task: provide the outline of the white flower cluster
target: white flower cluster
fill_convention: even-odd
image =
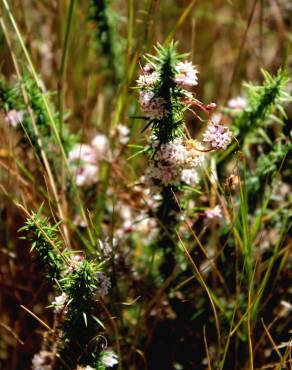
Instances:
[[[239,96],[234,98],[233,98],[229,100],[227,104],[228,108],[235,110],[240,111],[246,108],[247,104],[247,100],[243,97]]]
[[[61,295],[55,297],[54,301],[52,301],[52,305],[56,308],[54,310],[56,314],[63,312],[66,304],[68,300],[68,297],[66,293],[62,293]]]
[[[101,353],[101,357],[100,360],[105,366],[109,367],[113,367],[118,364],[118,357],[114,352],[114,351],[110,349],[107,349]]]
[[[220,206],[218,205],[217,205],[213,208],[208,209],[205,211],[205,215],[208,219],[221,218],[222,218],[222,210]]]
[[[198,84],[198,80],[197,76],[198,72],[197,68],[190,62],[186,61],[182,62],[179,62],[176,66],[177,74],[175,78],[175,82],[180,85],[184,88],[190,87],[194,86]]]
[[[145,177],[145,182],[151,187],[155,189],[156,186],[161,186],[176,185],[182,182],[182,181],[189,185],[195,185],[198,181],[198,175],[195,168],[202,164],[204,157],[202,154],[197,152],[194,148],[185,146],[181,138],[178,138],[166,144],[161,145],[151,161],[150,164],[146,170]]]
[[[232,137],[232,134],[228,127],[220,123],[218,123],[210,122],[206,130],[203,135],[203,141],[211,144],[212,148],[217,149],[226,149],[226,148],[231,141]]]
[[[15,128],[22,122],[25,111],[19,111],[12,109],[6,113],[4,118],[7,123],[11,125],[11,126]]]
[[[157,81],[159,76],[157,72],[151,72],[151,71],[144,68],[143,71],[144,73],[140,75],[137,81],[138,86],[141,87],[145,88],[146,87],[153,87],[154,85]]]
[[[76,181],[76,185],[81,187],[84,186],[86,187],[91,186],[98,181],[98,165],[100,160],[106,157],[109,151],[109,144],[108,140],[106,136],[101,134],[97,134],[92,140],[91,145],[85,144],[76,144],[70,152],[69,151],[68,160],[69,164],[72,169],[72,173]]]
[[[51,370],[53,369],[52,365],[53,359],[52,353],[48,351],[42,350],[39,353],[35,354],[32,360],[32,369],[35,370]]]
[[[115,131],[117,134],[119,142],[122,145],[126,145],[129,141],[130,129],[126,126],[121,124],[117,124],[115,128]]]
[[[141,90],[140,93],[139,98],[139,102],[142,110],[148,118],[155,119],[161,119],[169,113],[167,109],[165,107],[165,101],[163,98],[159,97],[155,97],[153,91]]]
[[[143,73],[138,77],[137,84],[140,89],[139,96],[139,102],[142,110],[146,116],[150,119],[161,119],[168,114],[168,112],[165,106],[166,102],[163,98],[155,95],[153,89],[155,85],[159,78],[159,74],[153,70],[153,68],[150,64],[146,64],[143,69]]]
[[[149,216],[147,209],[144,208],[138,211],[124,202],[120,202],[116,205],[116,209],[115,209],[121,220],[120,227],[115,229],[115,236],[118,240],[123,239],[129,235],[133,235],[133,233],[139,233],[139,240],[143,243],[147,244],[156,237],[157,233],[157,222],[155,218]],[[143,205],[146,204],[150,208],[157,206],[156,202],[149,190],[148,189],[141,191],[141,199],[143,199]]]
[[[166,104],[165,100],[161,97],[156,95],[154,91],[155,84],[159,79],[159,74],[155,71],[153,66],[147,63],[143,69],[143,73],[138,77],[137,84],[140,89],[139,96],[139,102],[142,110],[147,118],[154,119],[161,119],[169,114]],[[186,88],[194,86],[198,84],[198,79],[197,77],[198,71],[194,65],[191,62],[185,61],[184,62],[180,62],[175,66],[176,74],[174,78],[175,83],[182,88]]]

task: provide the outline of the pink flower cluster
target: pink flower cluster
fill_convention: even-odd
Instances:
[[[137,81],[138,86],[142,88],[146,88],[153,87],[156,82],[157,82],[158,78],[158,73],[156,72],[147,72],[147,69],[144,68],[143,73],[144,71],[144,73],[140,75]]]
[[[156,71],[154,66],[148,63],[145,66],[142,73],[137,80],[137,84],[140,89],[139,102],[142,110],[145,114],[147,118],[154,119],[161,119],[169,114],[169,112],[166,107],[166,101],[161,97],[156,95],[154,91],[155,84],[159,81],[159,73]],[[198,71],[194,65],[191,62],[186,61],[177,63],[176,68],[176,74],[174,80],[179,87],[186,88],[194,86],[198,84],[198,79],[197,77]],[[190,92],[185,91],[186,96],[192,97]]]
[[[142,110],[148,118],[153,119],[161,119],[169,113],[166,109],[165,106],[165,101],[163,98],[159,97],[155,97],[153,91],[142,90],[140,91],[139,102]]]
[[[23,111],[18,111],[13,109],[13,110],[8,111],[5,115],[5,121],[13,127],[15,128],[22,122],[23,118],[25,112]]]
[[[66,314],[66,305],[68,302],[68,298],[67,294],[63,292],[61,295],[55,297],[54,301],[52,301],[52,305],[55,307],[54,312],[58,314],[62,313]]]
[[[222,211],[220,206],[218,205],[217,205],[213,208],[207,209],[205,212],[205,216],[209,219],[218,218],[222,218]]]
[[[229,100],[227,104],[228,106],[228,108],[240,111],[246,108],[247,102],[247,100],[243,97],[239,96],[234,98],[233,98]]]
[[[176,185],[183,182],[189,185],[195,185],[198,181],[198,175],[195,169],[197,167],[203,162],[204,156],[199,153],[194,149],[190,149],[184,145],[182,138],[178,138],[166,144],[162,144],[151,161],[145,173],[145,182],[151,187],[153,191],[158,190],[157,187],[171,185]]]
[[[101,134],[97,134],[92,140],[91,145],[85,144],[76,144],[73,148],[68,155],[68,161],[71,168],[73,176],[75,177],[76,185],[81,187],[84,186],[86,187],[91,186],[98,181],[98,167],[99,161],[107,156],[109,149],[109,143],[107,137]]]
[[[54,358],[54,354],[51,352],[45,350],[41,350],[41,351],[35,354],[32,360],[32,370],[52,370],[53,368]]]
[[[197,68],[190,62],[189,61],[185,61],[183,62],[179,62],[176,66],[177,74],[175,78],[175,82],[184,88],[196,86],[198,84],[198,80],[197,76],[198,72]]]
[[[231,141],[232,137],[232,134],[228,127],[220,123],[218,123],[210,122],[206,130],[203,135],[203,141],[211,144],[212,148],[217,149],[226,149],[226,148]]]
[[[83,256],[78,254],[77,255],[73,255],[73,257],[71,257],[70,262],[70,266],[68,268],[68,272],[70,273],[74,272],[76,268],[77,268],[81,265],[83,260]]]

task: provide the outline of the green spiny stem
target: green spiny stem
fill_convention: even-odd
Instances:
[[[275,110],[279,111],[282,117],[285,116],[282,106],[285,101],[291,101],[291,98],[284,90],[289,80],[285,71],[279,70],[275,76],[272,76],[265,71],[262,71],[264,77],[264,81],[262,86],[247,85],[248,91],[248,99],[247,106],[241,113],[237,114],[233,121],[233,125],[235,129],[235,134],[237,141],[232,143],[218,158],[218,163],[223,163],[227,160],[229,160],[232,154],[243,145],[247,136],[258,128],[260,124],[268,122],[267,121]]]
[[[120,81],[122,76],[121,71],[122,63],[121,55],[122,55],[120,46],[116,39],[116,36],[114,28],[114,22],[113,18],[112,11],[109,7],[109,0],[89,0],[89,19],[95,23],[96,31],[96,35],[98,46],[101,52],[100,55],[106,57],[106,68],[110,71],[113,78],[113,83]]]
[[[180,211],[178,206],[173,192],[176,190],[169,186],[163,189],[162,194],[162,201],[160,206],[157,212],[157,217],[160,221],[162,226],[157,243],[163,252],[164,256],[160,269],[162,274],[166,277],[171,274],[175,266],[175,259],[174,254],[176,246],[176,241],[175,228],[177,224],[177,213]]]
[[[99,325],[96,319],[94,318],[97,313],[97,304],[95,300],[97,286],[96,279],[96,275],[99,267],[84,260],[70,275],[64,277],[61,283],[65,292],[69,298],[67,310],[61,328],[63,334],[63,338],[59,352],[59,357],[73,368],[80,364],[90,364],[94,366],[97,360],[98,347],[96,338],[99,330]]]

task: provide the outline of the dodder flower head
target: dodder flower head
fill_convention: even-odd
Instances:
[[[91,144],[95,151],[96,155],[99,159],[107,155],[109,150],[109,142],[107,137],[103,134],[96,134],[92,140]]]
[[[118,364],[118,357],[114,352],[113,350],[109,349],[107,349],[101,353],[101,357],[100,361],[106,366],[108,367],[112,367]]]
[[[39,353],[35,354],[32,360],[32,369],[35,370],[52,370],[53,368],[53,360],[54,358],[53,353],[49,352],[50,351],[41,350]]]
[[[231,131],[228,128],[228,127],[220,123],[218,123],[210,122],[207,128],[207,129],[203,135],[203,141],[205,142],[209,142],[214,149],[226,149],[226,148],[231,141],[232,135]]]
[[[66,293],[62,293],[61,295],[55,297],[54,301],[52,301],[52,305],[56,308],[55,309],[54,311],[57,313],[61,313],[64,310],[66,302],[67,302],[68,298],[67,294]]]
[[[161,144],[150,163],[150,164],[145,173],[145,181],[150,187],[162,185],[165,186],[172,185],[176,185],[183,181],[184,182],[190,185],[194,185],[197,181],[198,175],[194,172],[194,168],[202,164],[203,156],[198,154],[195,150],[184,145],[183,141],[180,137],[166,144]]]
[[[177,73],[175,77],[175,82],[185,88],[186,87],[190,87],[194,86],[198,84],[198,79],[197,77],[198,71],[194,65],[190,62],[186,61],[182,62],[179,62],[176,66]]]
[[[211,208],[206,210],[205,212],[205,216],[209,219],[218,218],[222,218],[222,211],[220,206],[219,205],[215,206],[215,207],[211,209]]]
[[[141,107],[142,110],[148,118],[153,119],[153,118],[157,119],[161,119],[168,114],[168,112],[165,107],[166,103],[164,99],[160,97],[154,97],[154,93],[150,91],[147,91],[141,90],[139,100]]]
[[[98,173],[97,158],[97,153],[95,149],[91,146],[86,144],[76,144],[73,148],[69,153],[68,158],[69,163],[72,169],[74,177],[75,177],[77,186],[91,186],[98,181],[97,175]]]
[[[15,128],[22,122],[24,114],[24,111],[18,111],[13,109],[9,111],[5,114],[5,121],[11,125],[11,126]]]
[[[159,76],[157,72],[148,73],[144,71],[144,73],[140,75],[137,81],[137,85],[142,88],[146,88],[153,87],[154,85],[157,81]]]
[[[247,104],[247,100],[244,98],[240,96],[237,97],[229,100],[227,104],[230,109],[239,110],[239,111],[245,109]]]

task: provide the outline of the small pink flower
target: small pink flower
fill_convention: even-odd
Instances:
[[[147,74],[153,73],[154,71],[154,67],[149,63],[147,63],[143,68],[143,72]]]
[[[190,87],[194,86],[198,84],[198,79],[197,77],[198,71],[194,65],[190,62],[186,61],[182,62],[179,62],[176,66],[177,73],[174,81],[183,87]]]
[[[73,273],[77,267],[81,264],[83,260],[83,256],[78,254],[74,255],[70,258],[70,266],[68,267],[68,271],[69,273]]]
[[[228,127],[223,125],[219,123],[210,122],[207,128],[207,129],[203,135],[203,141],[205,142],[209,142],[213,148],[220,149],[226,149],[227,145],[231,142],[232,134]]]
[[[11,126],[15,128],[19,124],[22,122],[24,114],[24,111],[18,111],[13,109],[13,110],[8,111],[5,115],[5,121],[11,125]]]
[[[213,102],[210,103],[205,106],[205,107],[208,111],[212,112],[217,106],[217,104]]]
[[[75,256],[73,257],[76,262],[78,263],[82,261],[83,260],[83,256],[82,256],[78,254],[77,255],[73,255]]]
[[[118,141],[119,139],[120,144],[125,145],[129,142],[130,138],[130,129],[126,126],[122,124],[117,124],[116,128],[116,132],[118,136]]]
[[[92,164],[96,164],[97,160],[97,154],[95,150],[92,146],[85,144],[76,144],[73,148],[69,153],[68,158],[69,162],[74,162]]]
[[[140,93],[139,100],[141,107],[142,110],[148,118],[155,119],[161,119],[168,114],[168,112],[165,108],[165,101],[163,98],[159,97],[154,97],[154,96],[153,92],[147,91],[143,91],[143,89]]]
[[[237,97],[229,100],[227,104],[230,109],[238,110],[242,110],[246,108],[247,103],[246,99],[240,96]]]
[[[72,173],[75,178],[77,186],[91,186],[98,181],[98,168],[97,164],[98,158],[96,150],[92,146],[85,144],[76,144],[73,148],[69,153],[68,158],[69,163],[72,169]]]
[[[137,85],[142,88],[151,87],[157,82],[158,78],[158,73],[154,71],[155,72],[149,73],[144,73],[140,75],[137,81]]]
[[[91,145],[94,149],[96,153],[98,159],[105,157],[108,154],[109,150],[109,141],[107,137],[103,134],[96,134],[92,140],[91,143]]]
[[[222,211],[220,206],[218,205],[213,208],[214,209],[209,209],[205,210],[205,216],[209,219],[218,218],[222,218]]]

